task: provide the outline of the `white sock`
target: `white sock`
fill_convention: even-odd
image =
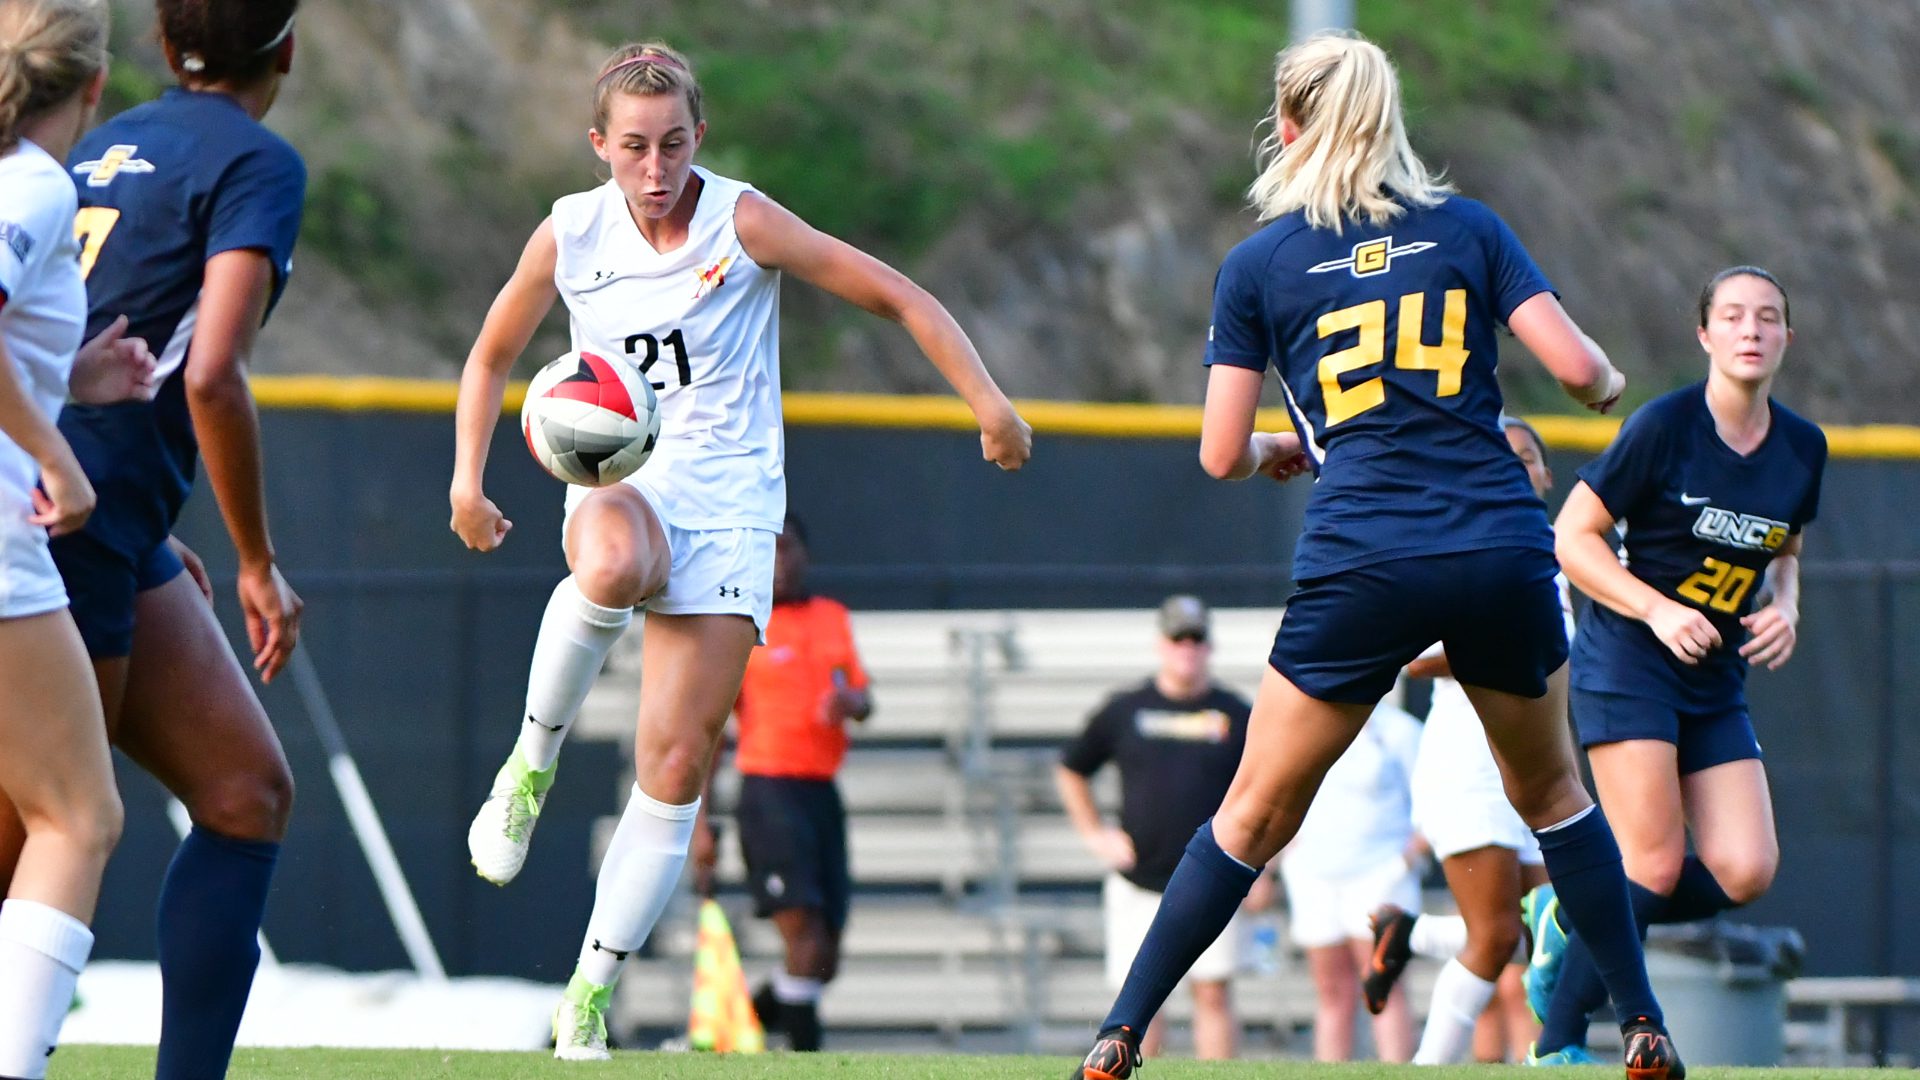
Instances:
[[[602,986],[613,984],[627,954],[640,946],[646,939],[671,898],[685,864],[700,800],[684,805],[670,805],[650,798],[635,785],[602,863],[597,881],[596,896],[576,972],[588,982]]]
[[[1427,1023],[1413,1063],[1420,1065],[1443,1065],[1464,1062],[1470,1054],[1475,1026],[1495,992],[1495,983],[1476,976],[1455,959],[1450,959],[1443,967],[1435,982]]]
[[[823,984],[820,979],[792,975],[782,970],[774,972],[771,981],[775,999],[784,1004],[816,1004],[822,996]]]
[[[0,1075],[35,1080],[43,1078],[65,1018],[71,1006],[79,971],[85,966],[95,939],[85,923],[49,906],[28,900],[10,899],[0,905]]]
[[[1417,955],[1438,960],[1450,960],[1463,950],[1467,939],[1466,925],[1462,916],[1423,914],[1415,922],[1409,936],[1409,948]]]
[[[555,587],[542,619],[533,653],[522,728],[517,745],[522,758],[531,768],[542,771],[552,766],[568,731],[613,645],[631,623],[632,610],[601,607],[584,597],[570,574]]]

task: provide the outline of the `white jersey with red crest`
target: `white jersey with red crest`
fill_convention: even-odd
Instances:
[[[696,167],[697,202],[685,244],[663,255],[641,235],[621,189],[613,182],[556,200],[551,217],[557,248],[555,282],[569,312],[573,348],[634,362],[651,382],[659,398],[660,436],[652,456],[630,482],[641,488],[670,525],[691,530],[742,528],[782,530],[785,514],[784,448],[778,354],[778,272],[758,266],[744,251],[734,229],[734,206],[752,187]],[[691,180],[682,198],[696,197]]]

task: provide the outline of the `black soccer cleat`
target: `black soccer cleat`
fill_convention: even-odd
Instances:
[[[1082,1063],[1070,1076],[1070,1080],[1128,1080],[1143,1063],[1139,1048],[1140,1036],[1130,1028],[1123,1026],[1101,1032],[1095,1044]]]
[[[1367,1010],[1377,1016],[1385,1009],[1392,991],[1412,956],[1410,945],[1411,930],[1419,917],[1392,904],[1384,904],[1371,914],[1369,920],[1373,936],[1373,949],[1363,981],[1363,992]]]
[[[1622,1026],[1622,1033],[1625,1044],[1625,1067],[1628,1080],[1685,1080],[1686,1069],[1666,1031],[1645,1017],[1637,1017]]]

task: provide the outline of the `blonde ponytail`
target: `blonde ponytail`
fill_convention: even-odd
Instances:
[[[1397,74],[1382,49],[1355,34],[1319,33],[1281,52],[1276,61],[1274,107],[1266,119],[1273,129],[1260,147],[1261,173],[1249,190],[1249,198],[1263,222],[1300,209],[1311,226],[1339,231],[1349,219],[1382,226],[1399,216],[1408,206],[1429,207],[1442,201],[1454,189],[1426,166],[1412,150],[1405,133]],[[1300,134],[1291,145],[1282,145],[1281,126],[1287,120],[1297,126]]]
[[[0,0],[0,155],[13,151],[19,140],[20,127],[30,119],[69,100],[106,66],[107,12],[104,0]]]

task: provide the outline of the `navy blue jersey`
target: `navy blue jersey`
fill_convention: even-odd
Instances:
[[[1747,662],[1737,651],[1749,636],[1739,620],[1753,609],[1765,571],[1783,545],[1815,518],[1828,447],[1820,428],[1771,401],[1771,427],[1761,446],[1743,458],[1720,439],[1701,383],[1659,397],[1636,411],[1606,452],[1578,473],[1623,528],[1627,569],[1669,598],[1701,610],[1718,629],[1723,644],[1692,666],[1680,662],[1646,625],[1596,604],[1577,630],[1572,662],[1572,683],[1581,689],[1655,699],[1690,712],[1721,709],[1743,702]]]
[[[59,423],[99,495],[99,506],[85,530],[130,557],[142,554],[166,538],[192,486],[198,447],[188,411],[183,380],[206,260],[228,250],[259,250],[270,258],[275,278],[270,306],[277,302],[288,278],[305,196],[305,166],[296,151],[225,95],[170,89],[159,99],[122,113],[81,139],[68,161],[80,197],[75,229],[82,239],[82,270],[87,276],[89,337],[123,314],[130,318],[129,335],[146,338],[159,360],[160,391],[155,402],[66,407]]]
[[[1434,208],[1412,208],[1388,226],[1350,225],[1341,233],[1311,228],[1298,211],[1275,220],[1229,253],[1216,280],[1213,321],[1206,361],[1264,371],[1272,362],[1317,477],[1296,551],[1294,577],[1303,580],[1386,560],[1504,546],[1552,549],[1546,512],[1499,426],[1496,330],[1522,302],[1553,289],[1506,224],[1474,200],[1452,196]]]

